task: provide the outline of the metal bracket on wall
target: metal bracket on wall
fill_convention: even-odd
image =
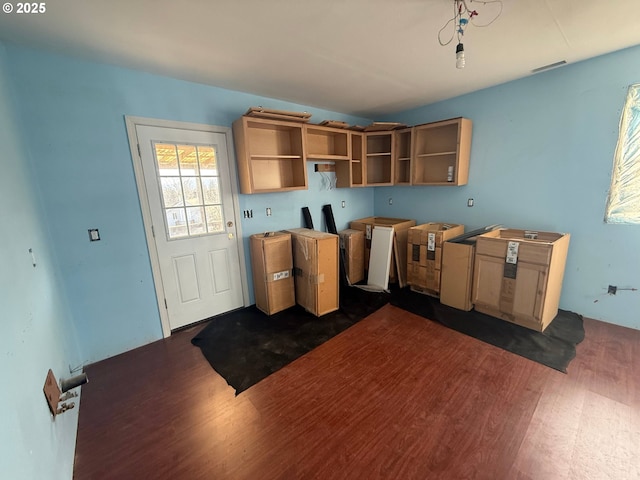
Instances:
[[[71,389],[81,385],[87,383],[88,379],[84,373],[66,380],[61,381],[62,387],[62,391],[61,390],[51,369],[49,368],[43,389],[49,407],[53,417],[75,407],[75,402],[66,403],[67,400],[79,396],[74,392],[67,392]],[[59,406],[57,405],[61,402],[65,402]]]

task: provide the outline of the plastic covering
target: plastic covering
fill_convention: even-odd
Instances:
[[[620,121],[619,138],[615,153],[611,184],[604,222],[613,223],[640,224],[640,84],[636,84],[629,87],[627,98]]]

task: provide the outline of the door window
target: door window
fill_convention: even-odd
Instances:
[[[154,142],[153,147],[161,192],[167,236],[169,240],[212,234],[225,233],[219,173],[214,145],[194,145]]]

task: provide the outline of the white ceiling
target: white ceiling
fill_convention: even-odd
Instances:
[[[0,14],[0,39],[16,43],[160,74],[370,118],[419,106],[530,75],[532,69],[562,60],[571,63],[640,43],[640,28],[636,19],[638,0],[503,0],[503,14],[488,28],[468,27],[464,39],[467,66],[462,70],[455,69],[455,41],[443,48],[438,41],[438,32],[453,13],[453,0],[55,0],[47,2],[45,14]],[[500,5],[467,0],[468,5],[478,11],[477,23],[489,22]]]

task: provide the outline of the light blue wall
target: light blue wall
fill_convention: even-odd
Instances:
[[[362,119],[270,99],[0,44],[0,136],[2,171],[0,186],[2,238],[0,278],[0,304],[4,327],[0,342],[5,360],[0,367],[3,385],[0,448],[4,477],[11,478],[70,478],[78,410],[72,410],[52,422],[41,390],[48,367],[59,377],[68,376],[68,366],[99,360],[161,338],[161,331],[123,115],[141,116],[228,126],[250,106],[310,111],[315,122],[328,118],[362,124]],[[605,225],[602,220],[620,114],[628,84],[640,82],[640,48],[634,48],[444,102],[391,116],[387,119],[415,124],[463,115],[475,121],[469,186],[454,188],[432,187],[401,187],[327,190],[309,164],[310,190],[278,194],[240,195],[240,209],[254,209],[254,218],[241,223],[245,240],[252,233],[302,225],[300,206],[310,207],[317,228],[324,228],[320,206],[331,202],[339,229],[353,219],[375,214],[416,219],[419,223],[439,220],[464,223],[470,228],[497,222],[514,227],[571,232],[572,238],[561,306],[595,318],[640,329],[640,294],[622,290],[615,296],[606,295],[607,285],[639,288],[640,226]],[[101,228],[102,242],[88,243],[87,228]],[[37,267],[32,267],[29,247],[36,253]],[[473,196],[477,206],[466,208],[466,199]],[[274,215],[266,217],[264,207],[271,207]]]
[[[25,132],[29,137],[38,185],[45,201],[46,222],[50,225],[53,250],[58,254],[63,282],[67,288],[85,363],[100,360],[161,338],[162,334],[124,119],[128,115],[228,126],[251,106],[310,112],[314,122],[331,119],[361,124],[367,120],[266,98],[105,65],[87,62],[8,45],[8,65],[15,82]],[[320,174],[310,173],[310,189],[306,191],[254,196],[240,195],[240,209],[254,209],[254,219],[242,221],[244,237],[256,232],[301,226],[300,206],[309,206],[318,226],[321,205],[333,202],[339,228],[345,227],[348,219],[370,215],[373,211],[373,189],[329,191],[319,189]],[[99,228],[102,241],[89,243],[88,228]],[[348,209],[338,211],[339,201],[347,200]],[[268,218],[264,214],[266,206],[272,207],[273,215]]]
[[[3,478],[31,480],[37,478],[71,479],[77,425],[78,409],[71,410],[53,420],[42,390],[48,369],[51,368],[58,379],[69,377],[69,364],[76,366],[80,358],[73,325],[61,277],[51,244],[46,220],[41,208],[38,192],[31,179],[29,141],[33,133],[21,130],[19,118],[15,112],[15,92],[7,75],[7,61],[5,47],[0,43],[0,203],[0,312],[2,327],[0,338],[0,381],[2,393],[0,397],[0,462]],[[32,266],[31,247],[36,259],[36,267]]]
[[[254,209],[254,218],[241,223],[245,241],[251,233],[302,225],[300,207],[310,206],[316,225],[323,225],[320,210],[324,203],[332,203],[339,228],[346,227],[348,220],[373,214],[415,218],[420,222],[432,220],[458,221],[472,227],[498,222],[517,227],[567,231],[573,236],[561,306],[618,324],[640,327],[632,312],[638,305],[638,292],[621,291],[615,296],[605,295],[607,284],[637,288],[638,280],[628,260],[637,260],[638,227],[603,225],[602,219],[619,116],[627,85],[640,79],[639,67],[640,49],[627,50],[472,94],[388,117],[393,120],[414,124],[462,115],[474,119],[474,136],[469,186],[457,188],[423,187],[323,190],[320,175],[309,170],[310,190],[278,194],[240,195],[240,209]],[[161,331],[123,115],[131,115],[228,126],[251,106],[310,111],[314,122],[329,118],[361,124],[369,120],[294,104],[7,45],[5,64],[12,78],[24,134],[28,136],[38,188],[44,203],[44,216],[60,266],[60,279],[67,292],[82,349],[81,361],[85,363],[102,359],[161,338]],[[88,241],[87,228],[100,228],[102,240],[93,244]],[[475,208],[465,206],[467,197],[476,198]],[[273,217],[265,217],[266,207],[272,207]],[[346,200],[347,209],[340,209],[340,200]],[[395,199],[392,207],[386,202],[391,195]]]
[[[640,325],[640,293],[636,291],[619,291],[614,297],[606,294],[609,283],[622,288],[640,288],[640,226],[606,225],[603,220],[621,111],[629,84],[640,82],[640,47],[636,47],[432,105],[393,115],[394,120],[413,125],[459,116],[468,117],[474,121],[469,183],[462,187],[402,187],[378,188],[375,192],[375,214],[415,218],[418,222],[439,221],[462,223],[472,228],[499,222],[510,227],[572,233],[560,308],[573,310],[586,316],[638,329]],[[467,198],[475,198],[475,207],[467,208]],[[388,197],[393,197],[393,205],[388,204]],[[464,76],[465,70],[455,73]]]

